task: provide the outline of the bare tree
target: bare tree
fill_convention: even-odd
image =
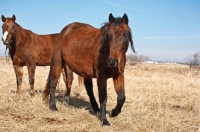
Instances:
[[[190,67],[190,68],[194,67],[192,68],[200,68],[200,51],[196,51],[198,52],[193,53],[195,54],[189,55],[185,58],[186,62],[186,65],[187,63]]]
[[[126,60],[130,62],[131,65],[134,65],[138,63],[144,62],[150,59],[148,58],[150,57],[143,55],[136,55],[130,54],[126,56]]]
[[[149,57],[144,55],[139,55],[138,58],[140,62],[144,62],[149,60]]]

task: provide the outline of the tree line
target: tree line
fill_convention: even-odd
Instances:
[[[200,51],[198,51],[190,55],[186,56],[184,64],[188,64],[186,65],[190,66],[190,68],[199,68],[200,70]],[[132,62],[130,63],[134,64],[142,62],[145,62],[151,59],[147,56],[143,55],[138,55],[128,54],[126,57],[127,62]]]

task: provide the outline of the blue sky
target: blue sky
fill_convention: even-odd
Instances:
[[[200,0],[72,0],[5,0],[0,2],[0,15],[4,15],[6,17],[11,17],[14,13],[16,17],[16,22],[24,28],[31,30],[38,34],[44,34],[57,33],[61,31],[63,27],[72,22],[82,22],[87,23],[95,27],[100,28],[104,22],[108,22],[108,16],[111,12],[115,17],[122,16],[125,12],[128,16],[129,20],[129,25],[131,29],[135,48],[138,54],[141,54],[150,57],[151,60],[162,61],[184,62],[187,56],[200,50]],[[0,55],[5,55],[5,47],[0,41]],[[132,52],[129,48],[127,54],[131,54]],[[2,20],[0,24],[3,24]]]

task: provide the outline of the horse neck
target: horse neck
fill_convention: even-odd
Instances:
[[[8,56],[10,56],[13,61],[13,57],[15,53],[19,48],[20,45],[24,43],[25,43],[26,35],[26,30],[22,28],[22,27],[17,24],[16,25],[16,29],[13,40],[8,47],[6,47],[9,51],[8,52]]]
[[[26,36],[26,30],[19,25],[17,24],[16,23],[17,27],[16,25],[15,37],[14,38],[16,43],[20,43],[22,40],[23,42]]]

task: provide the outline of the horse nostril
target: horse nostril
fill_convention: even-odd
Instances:
[[[111,67],[117,67],[118,65],[118,59],[116,58],[112,59],[114,58],[108,58],[107,62],[110,68]]]
[[[114,61],[117,65],[118,63],[118,59],[116,58],[115,57]]]

